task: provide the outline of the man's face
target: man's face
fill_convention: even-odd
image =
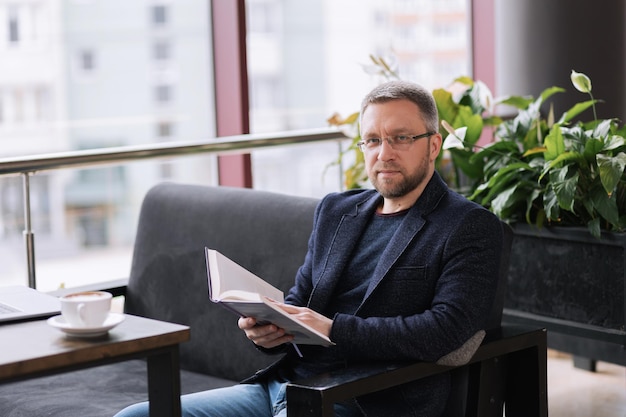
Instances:
[[[434,162],[439,152],[441,144],[441,137],[438,133],[427,138],[418,139],[405,149],[394,148],[384,139],[377,149],[366,149],[364,157],[368,176],[375,189],[384,197],[388,199],[395,199],[403,197],[415,190],[420,189],[420,194],[434,171]],[[369,105],[361,116],[361,136],[363,141],[372,138],[386,138],[401,135],[413,136],[422,134],[428,131],[423,122],[417,105],[407,100],[395,100],[387,102]]]

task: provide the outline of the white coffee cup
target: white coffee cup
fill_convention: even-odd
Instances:
[[[80,327],[97,327],[103,325],[109,313],[111,305],[112,294],[104,291],[85,291],[65,295],[60,298],[62,316],[71,326]]]

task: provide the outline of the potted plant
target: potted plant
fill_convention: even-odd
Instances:
[[[626,149],[625,128],[618,119],[597,120],[594,107],[598,102],[591,94],[592,88],[590,78],[572,70],[571,79],[575,89],[590,95],[589,99],[578,103],[557,118],[551,106],[542,113],[551,96],[565,90],[551,86],[538,97],[508,97],[498,102],[518,109],[513,116],[494,124],[494,140],[483,147],[476,147],[472,140],[468,141],[463,129],[454,129],[444,123],[452,141],[448,143],[454,162],[468,179],[468,197],[493,211],[497,216],[514,225],[516,235],[513,244],[504,315],[511,320],[541,324],[553,330],[556,347],[567,350],[574,346],[585,346],[574,353],[590,358],[626,364],[623,353],[626,342],[624,289],[626,285],[625,268],[626,237],[622,233],[626,224]],[[585,122],[579,118],[593,109],[593,117]],[[473,85],[468,82],[465,96],[472,96]]]
[[[452,187],[492,211],[503,220],[512,225],[515,231],[504,316],[513,321],[531,322],[548,327],[555,348],[568,351],[577,346],[573,353],[590,358],[606,360],[626,365],[625,344],[626,236],[622,233],[626,227],[626,128],[617,118],[600,120],[594,114],[599,101],[593,98],[591,81],[586,75],[572,71],[570,78],[574,87],[589,96],[557,117],[549,99],[565,89],[550,86],[536,98],[515,96],[494,100],[485,85],[466,77],[456,78],[450,88],[433,90],[443,128],[444,150],[437,168]],[[363,168],[354,163],[349,179],[365,178],[357,173]],[[495,107],[513,110],[510,114],[492,112]],[[358,118],[356,113],[343,121],[355,124]],[[384,61],[377,63],[385,70]]]
[[[552,87],[543,91],[537,99],[530,97],[510,97],[500,100],[500,104],[515,106],[519,110],[514,117],[497,123],[493,142],[478,149],[472,140],[467,141],[462,130],[454,131],[443,121],[459,148],[450,148],[455,162],[472,181],[469,198],[489,208],[502,219],[511,222],[523,221],[540,226],[584,226],[595,237],[600,238],[601,230],[622,232],[626,224],[626,178],[624,171],[626,164],[626,128],[616,119],[598,120],[595,116],[595,105],[597,101],[592,98],[577,104],[556,119],[552,107],[544,117],[541,109],[550,97],[565,90],[558,87]],[[591,94],[591,82],[587,76],[573,71],[571,77],[573,83],[579,91]],[[594,109],[594,118],[586,122],[573,120],[588,108]],[[466,95],[470,95],[474,87],[469,83]]]

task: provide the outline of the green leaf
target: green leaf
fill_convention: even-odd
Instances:
[[[524,152],[523,157],[531,156],[537,154],[545,154],[543,153],[547,150],[545,146],[541,146],[543,147],[537,147],[529,149]]]
[[[526,110],[521,110],[512,122],[513,126],[513,133],[515,138],[519,139],[520,137],[526,139],[528,133],[535,125],[535,124],[541,115],[539,110],[541,104],[540,100],[536,100],[536,101],[530,104]]]
[[[616,149],[620,147],[626,146],[626,140],[623,136],[612,135],[608,137],[604,143],[603,150],[611,150]]]
[[[539,117],[533,121],[530,127],[522,139],[523,149],[526,150],[538,147],[545,141],[543,139],[542,126],[546,124],[542,122]]]
[[[609,133],[611,129],[612,124],[612,120],[610,119],[607,119],[600,121],[595,127],[592,134],[592,137],[597,138],[605,138]]]
[[[523,110],[527,109],[530,104],[534,101],[534,97],[528,96],[523,97],[521,96],[509,96],[504,98],[497,101],[497,104],[512,106],[519,109]]]
[[[501,160],[510,157],[516,157],[521,156],[518,146],[514,142],[506,141],[496,141],[488,144],[483,147],[477,151],[476,155],[480,158],[496,158]]]
[[[350,115],[344,120],[344,124],[352,124],[357,122],[359,117],[360,112],[355,112]]]
[[[565,92],[565,89],[564,89],[560,87],[553,86],[553,87],[546,88],[540,95],[540,100],[541,102],[545,102],[548,98],[557,93]]]
[[[610,196],[605,191],[603,187],[593,187],[590,191],[590,196],[594,207],[603,218],[614,226],[619,227],[619,217],[617,205],[617,201],[614,194]]]
[[[601,237],[600,218],[595,218],[591,220],[587,223],[587,227],[591,235],[595,237],[595,238],[599,238]]]
[[[454,165],[460,169],[467,176],[472,179],[478,179],[482,178],[483,166],[482,161],[474,162],[469,159],[474,155],[474,153],[465,149],[451,148],[449,151],[453,161]]]
[[[560,155],[555,159],[553,160],[545,167],[540,176],[539,179],[540,180],[549,172],[556,167],[558,167],[564,162],[571,161],[573,160],[580,164],[585,164],[585,161],[582,155],[576,152],[565,152]]]
[[[560,212],[558,201],[555,193],[553,189],[549,186],[546,190],[544,194],[543,200],[543,204],[544,210],[548,219],[556,221],[559,220]]]
[[[474,86],[474,81],[471,77],[465,76],[459,76],[453,80],[453,82],[457,82],[466,85],[471,88],[472,87]]]
[[[483,126],[483,118],[478,114],[474,114],[470,108],[466,106],[460,106],[458,113],[453,125],[455,128],[463,126],[467,127],[466,136],[465,134],[464,142],[466,146],[473,147],[477,142],[482,134]]]
[[[454,121],[457,117],[459,106],[458,104],[454,102],[452,95],[450,92],[444,89],[437,89],[433,91],[433,95],[435,99],[440,120],[446,120],[453,124],[454,124]],[[442,134],[444,137],[447,136],[447,132],[443,131]],[[452,126],[457,128],[462,126]]]
[[[483,120],[484,125],[489,126],[496,126],[500,125],[503,121],[504,120],[500,117],[491,115],[493,116],[484,117]]]
[[[590,107],[592,107],[598,100],[588,100],[590,101],[581,102],[576,104],[561,116],[557,123],[563,124],[568,122],[581,113]]]
[[[524,172],[531,169],[529,165],[521,162],[511,164],[499,169],[495,174],[491,176],[485,186],[481,187],[480,191],[487,191],[486,195],[482,198],[481,203],[484,206],[488,206],[491,201],[499,197],[497,196],[512,185],[519,185],[520,176],[523,176]],[[473,197],[477,196],[479,193],[474,193]]]
[[[596,210],[593,203],[593,200],[590,193],[586,193],[585,197],[582,200],[582,204],[586,211],[589,217],[593,218],[597,216]]]
[[[488,107],[492,105],[491,101],[493,101],[491,92],[485,84],[477,80],[470,88],[466,90],[459,101],[460,105],[468,106],[473,114],[482,115],[482,113],[486,111]]]
[[[626,137],[626,125],[624,125],[617,129],[613,132],[616,135],[618,135],[622,137]]]
[[[585,146],[583,153],[585,160],[595,163],[596,157],[600,152],[606,148],[606,146],[601,140],[597,139],[590,139],[586,141]]]
[[[533,206],[533,202],[541,195],[541,190],[539,189],[534,189],[531,193],[527,195],[526,204],[525,218],[527,223],[532,223],[531,214]]]
[[[544,157],[546,161],[550,161],[556,159],[559,155],[563,154],[565,150],[565,146],[563,136],[559,124],[555,124],[551,130],[549,134],[545,139],[545,144],[546,150],[544,153]]]
[[[516,200],[515,197],[515,193],[517,186],[513,186],[503,191],[497,195],[497,197],[492,200],[491,205],[491,211],[497,216],[501,218],[504,217],[503,214],[504,211],[512,206]]]
[[[576,191],[578,186],[579,176],[577,172],[572,173],[568,166],[552,171],[550,175],[552,186],[560,208],[573,212],[574,212],[574,204]]]
[[[626,155],[623,151],[612,157],[602,154],[598,154],[596,158],[598,163],[599,173],[602,184],[608,195],[611,195],[614,191],[623,174],[626,167]]]

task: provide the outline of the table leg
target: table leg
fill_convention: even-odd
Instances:
[[[148,386],[150,417],[181,417],[180,389],[179,352],[177,345],[148,356],[147,362],[148,368]]]

